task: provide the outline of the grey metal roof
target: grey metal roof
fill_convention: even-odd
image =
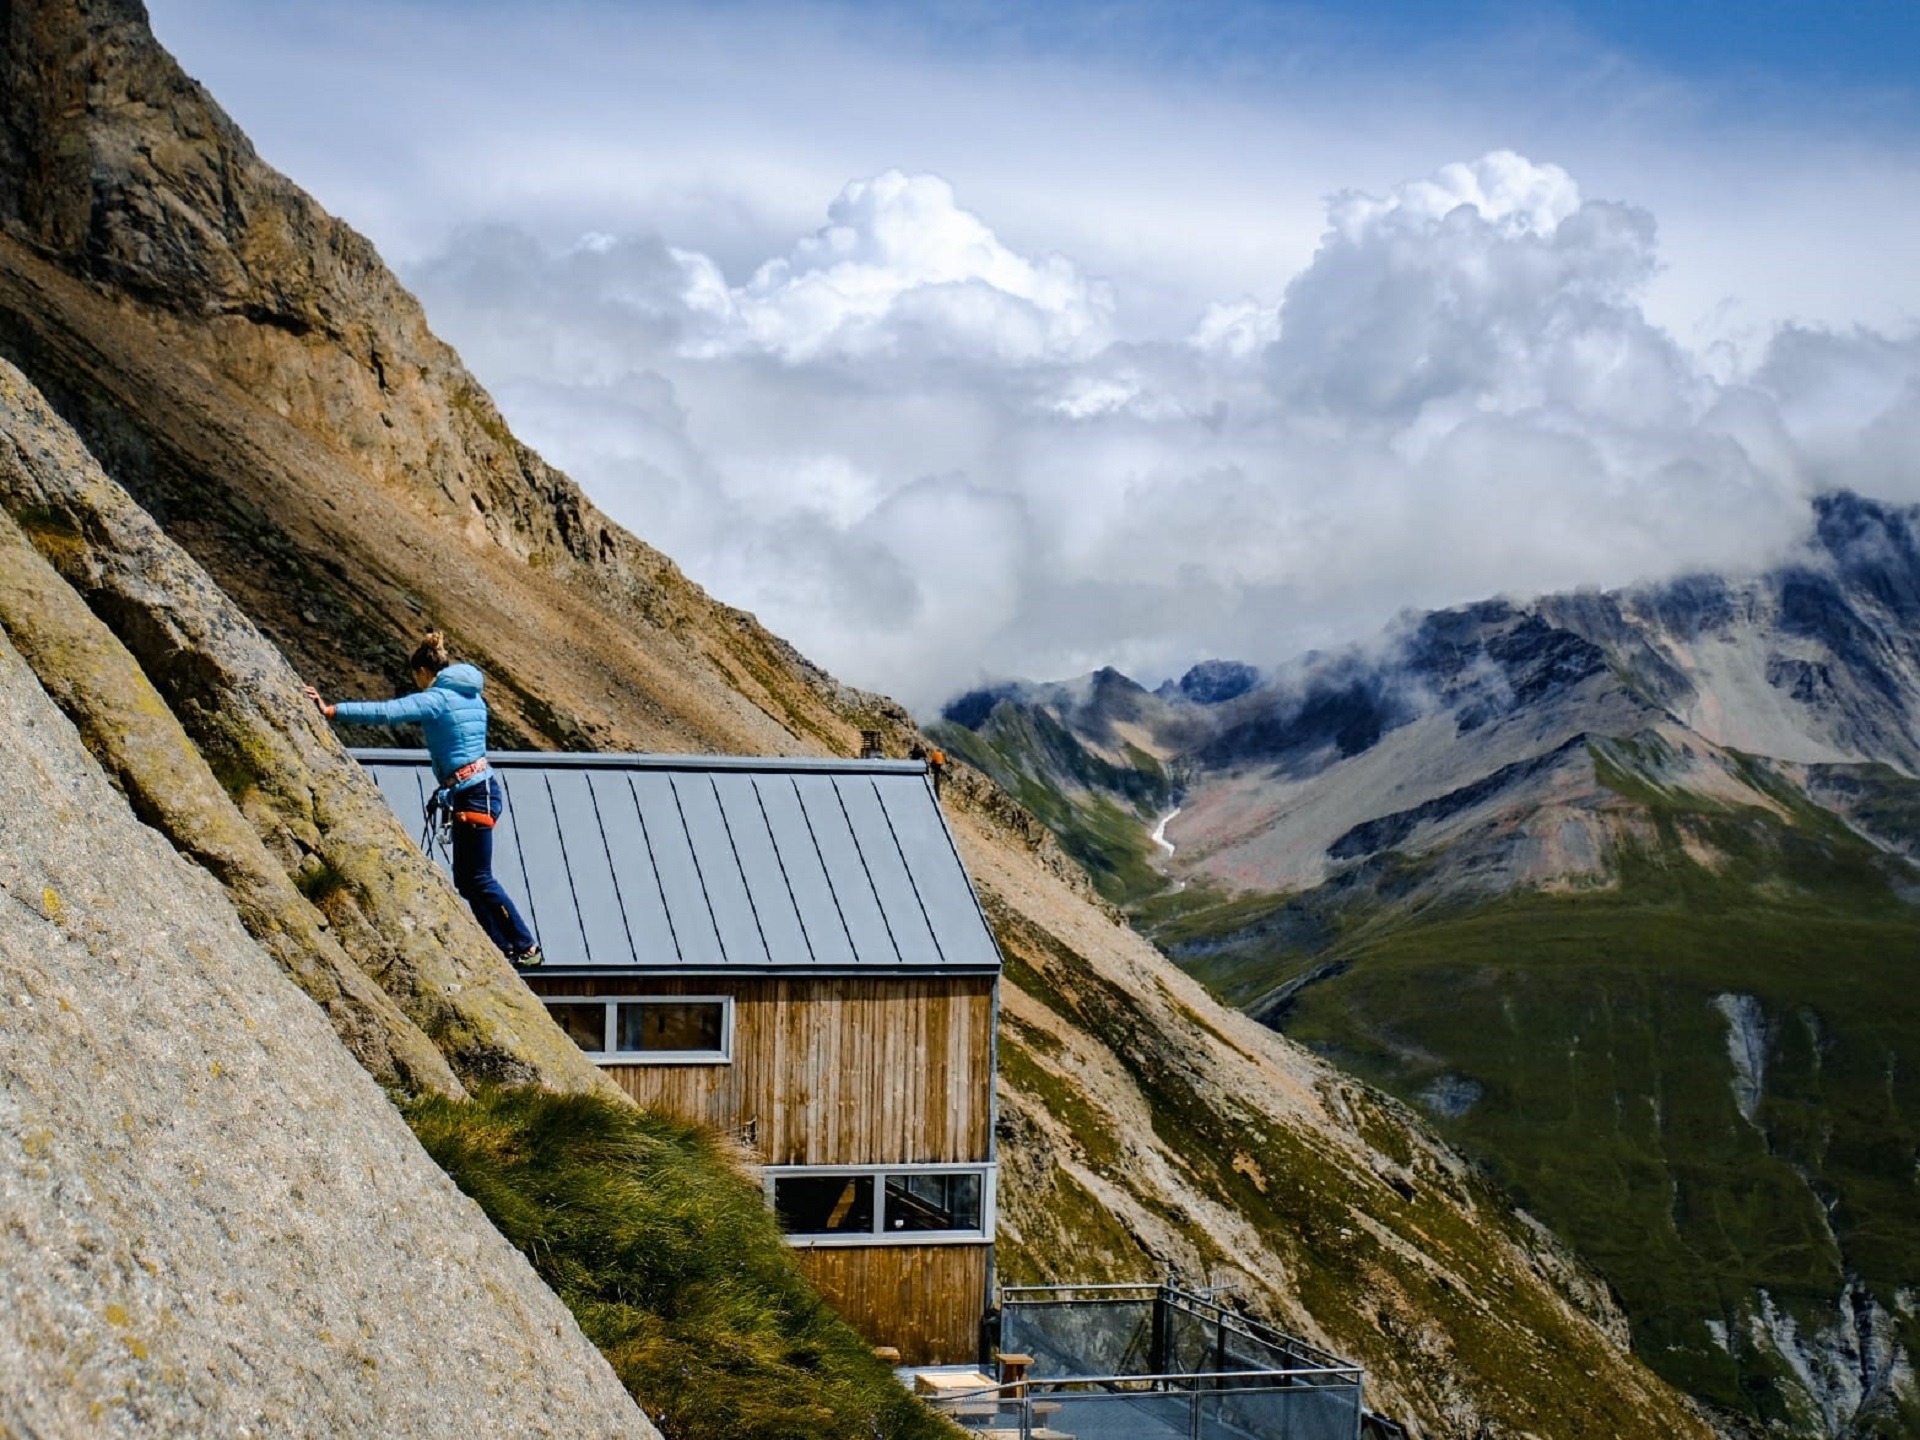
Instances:
[[[507,753],[489,756],[507,797],[495,835],[494,872],[521,906],[540,941],[548,969],[873,973],[887,971],[996,972],[1001,959],[920,762],[577,754]],[[425,750],[354,750],[398,816],[417,835],[434,782]]]

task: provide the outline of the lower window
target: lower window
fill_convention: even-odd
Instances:
[[[782,1230],[790,1235],[829,1236],[871,1235],[874,1227],[874,1177],[870,1175],[828,1176],[780,1176],[773,1181],[773,1205]]]
[[[791,1244],[918,1244],[991,1239],[994,1167],[974,1166],[846,1167],[769,1167],[765,1173],[768,1200]]]
[[[719,996],[653,997],[618,996],[599,998],[544,997],[550,1017],[589,1056],[604,1063],[727,1063],[731,1058],[732,997]]]

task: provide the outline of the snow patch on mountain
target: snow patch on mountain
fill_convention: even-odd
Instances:
[[[1757,1127],[1756,1117],[1765,1082],[1768,1029],[1760,1002],[1752,995],[1724,993],[1713,997],[1711,1004],[1727,1022],[1727,1049],[1733,1068],[1732,1088],[1736,1106],[1744,1119]]]
[[[1770,1351],[1793,1373],[1814,1413],[1799,1417],[1804,1430],[1838,1439],[1861,1432],[1863,1422],[1896,1413],[1896,1407],[1916,1395],[1916,1378],[1911,1358],[1899,1341],[1894,1319],[1855,1279],[1834,1300],[1832,1313],[1820,1323],[1805,1323],[1780,1307],[1766,1290],[1758,1292],[1759,1307],[1747,1317],[1747,1338],[1755,1347]]]

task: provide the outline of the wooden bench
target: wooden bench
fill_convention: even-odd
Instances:
[[[919,1373],[915,1375],[915,1388],[917,1394],[935,1398],[963,1393],[974,1390],[991,1390],[997,1387],[998,1381],[978,1370],[941,1373]]]
[[[938,1405],[942,1412],[953,1415],[992,1416],[1001,1408],[997,1381],[979,1370],[936,1374],[915,1374],[915,1392]],[[969,1392],[986,1392],[974,1396]]]

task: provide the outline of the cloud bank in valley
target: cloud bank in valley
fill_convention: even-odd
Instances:
[[[827,206],[826,224],[736,279],[714,258],[653,235],[588,235],[563,248],[503,225],[466,230],[406,276],[523,436],[579,479],[608,512],[847,680],[896,694],[923,712],[983,677],[1058,678],[1109,662],[1149,680],[1218,654],[1271,665],[1308,646],[1362,638],[1404,608],[1766,562],[1794,544],[1815,490],[1847,484],[1885,498],[1920,501],[1920,335],[1783,329],[1746,365],[1694,354],[1648,318],[1644,298],[1660,264],[1655,217],[1627,201],[1590,197],[1559,167],[1500,151],[1385,190],[1335,196],[1312,262],[1275,282],[1279,302],[1221,296],[1182,334],[1120,338],[1114,287],[1066,254],[1020,253],[940,177],[890,171],[851,183]]]

